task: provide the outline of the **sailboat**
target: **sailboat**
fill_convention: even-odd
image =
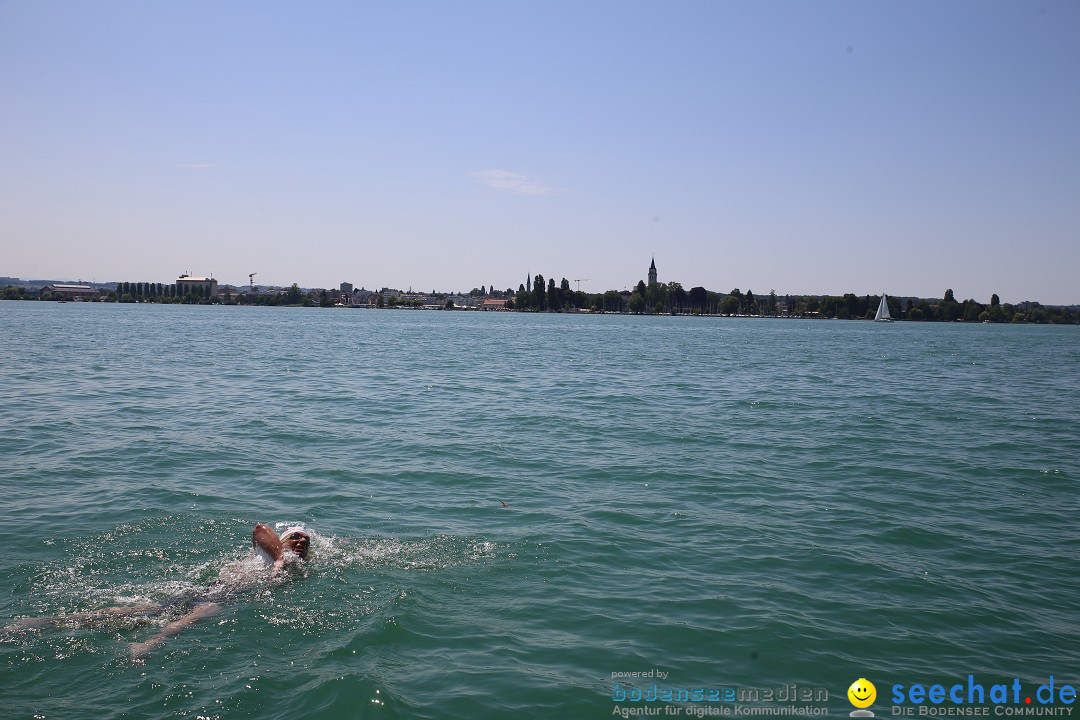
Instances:
[[[888,307],[886,294],[882,293],[881,300],[874,319],[875,322],[893,322]]]

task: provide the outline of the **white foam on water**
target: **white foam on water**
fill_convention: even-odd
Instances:
[[[249,542],[209,555],[203,549],[237,537],[237,518],[230,522],[174,517],[118,527],[99,536],[84,538],[68,546],[62,557],[42,568],[31,581],[31,600],[15,618],[73,616],[69,622],[60,621],[60,628],[108,626],[136,641],[149,631],[138,626],[160,627],[188,611],[191,601],[210,600],[231,606],[227,613],[253,614],[264,623],[311,632],[354,631],[373,617],[378,619],[409,599],[410,581],[402,572],[432,573],[487,564],[499,556],[498,544],[481,539],[442,534],[419,538],[358,538],[326,534],[304,527],[312,536],[308,558],[287,564],[288,571],[273,579],[269,574],[270,563],[251,549]],[[81,620],[76,617],[114,607],[152,606],[165,603],[164,611],[127,616],[104,616],[94,620]],[[79,651],[60,642],[62,634],[47,632],[41,635],[21,633],[21,642],[72,652]],[[107,653],[108,635],[95,630],[86,642]],[[169,537],[191,538],[186,542],[162,543],[163,530]],[[270,527],[286,528],[302,523],[280,522]]]

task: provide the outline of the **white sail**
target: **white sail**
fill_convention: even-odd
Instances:
[[[878,322],[893,322],[889,312],[886,295],[882,293],[880,304],[875,316],[874,320]]]

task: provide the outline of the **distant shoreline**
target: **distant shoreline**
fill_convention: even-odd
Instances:
[[[396,305],[379,307],[370,304],[356,305],[306,303],[254,303],[220,302],[218,298],[196,303],[141,301],[124,302],[102,299],[45,299],[33,297],[12,297],[0,294],[0,300],[55,303],[157,305],[177,304],[228,307],[260,307],[297,308],[316,307],[346,310],[366,310],[492,313],[594,315],[665,317],[728,318],[765,320],[811,320],[815,321],[846,320],[873,322],[873,317],[828,315],[820,313],[778,314],[717,313],[685,311],[667,312],[631,312],[627,310],[563,309],[556,310],[468,307],[441,307]],[[1036,303],[1025,303],[1022,310],[1008,304],[1002,305],[1001,319],[993,320],[987,318],[972,320],[960,318],[945,320],[934,317],[894,317],[893,322],[984,324],[1026,324],[1071,325],[1080,324],[1080,312],[1072,306],[1043,306]]]

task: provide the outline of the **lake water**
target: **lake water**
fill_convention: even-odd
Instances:
[[[877,716],[889,715],[893,684],[1020,681],[1030,697],[1043,682],[1080,684],[1080,328],[825,321],[1,302],[0,307],[0,524],[3,534],[0,622],[156,601],[210,582],[221,567],[246,555],[254,522],[303,521],[317,533],[303,576],[257,587],[135,664],[127,647],[154,634],[170,615],[4,633],[0,645],[0,702],[9,718],[607,718],[622,708],[666,705],[618,700],[618,693],[667,688],[820,688],[829,696],[816,704],[839,718],[853,709],[846,690],[859,677],[875,682]],[[669,703],[669,715],[700,716],[725,702]],[[663,678],[611,677],[654,670]]]

